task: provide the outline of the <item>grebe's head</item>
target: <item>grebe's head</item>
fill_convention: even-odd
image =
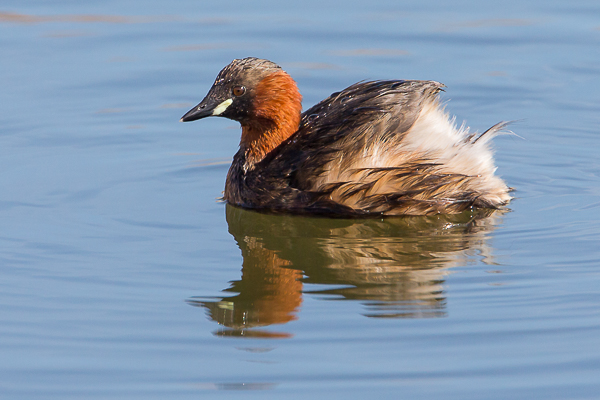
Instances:
[[[234,60],[219,73],[213,85],[204,99],[181,118],[183,122],[195,120],[211,116],[219,116],[238,121],[244,125],[254,122],[258,119],[276,120],[274,107],[281,106],[290,101],[299,103],[298,113],[300,113],[300,98],[294,81],[283,71],[279,65],[267,60],[252,57],[247,58]]]

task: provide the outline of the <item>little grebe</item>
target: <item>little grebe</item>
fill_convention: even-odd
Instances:
[[[437,94],[445,85],[434,81],[394,80],[360,82],[334,94],[301,114],[301,96],[293,79],[276,64],[264,59],[246,58],[233,61],[220,72],[205,99],[182,117],[181,121],[191,121],[210,116],[221,116],[240,122],[242,131],[239,151],[235,155],[227,176],[224,199],[232,205],[275,212],[305,213],[340,216],[424,215],[440,213],[458,213],[470,207],[496,208],[508,203],[511,198],[506,184],[496,175],[489,140],[507,124],[502,121],[481,134],[470,134],[467,128],[457,128],[439,104]]]

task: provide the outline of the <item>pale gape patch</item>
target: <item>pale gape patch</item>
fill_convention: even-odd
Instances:
[[[214,109],[212,114],[213,116],[217,116],[223,113],[233,102],[233,100],[231,99],[227,99],[221,103]]]

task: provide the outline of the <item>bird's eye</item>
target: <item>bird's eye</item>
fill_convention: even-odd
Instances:
[[[234,96],[241,96],[246,92],[246,88],[243,86],[235,86],[234,88],[233,86],[232,92]]]

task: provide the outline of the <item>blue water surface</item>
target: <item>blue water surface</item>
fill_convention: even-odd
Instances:
[[[304,398],[596,399],[600,390],[600,3],[595,1],[415,2],[285,2],[105,1],[4,1],[0,7],[0,222],[0,395],[13,399]],[[304,108],[357,81],[371,79],[433,79],[448,85],[442,97],[450,114],[479,132],[507,119],[514,134],[495,138],[497,173],[516,189],[508,210],[492,213],[475,211],[456,216],[362,221],[267,215],[232,208],[219,201],[230,161],[239,144],[239,126],[231,120],[211,118],[190,124],[179,124],[180,116],[203,98],[219,70],[233,59],[249,56],[272,59],[295,78],[304,97]]]

